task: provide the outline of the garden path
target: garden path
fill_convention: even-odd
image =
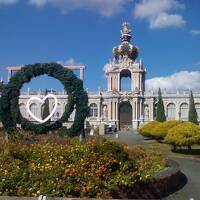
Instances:
[[[124,144],[124,143],[130,146],[137,145],[144,145],[145,148],[150,148],[159,149],[160,152],[179,163],[181,171],[187,176],[188,181],[186,185],[182,188],[176,192],[164,199],[169,200],[199,200],[200,198],[200,158],[186,155],[179,154],[171,152],[169,145],[163,144],[161,144],[153,140],[144,140],[142,136],[140,135],[135,131],[127,131],[129,132],[121,131],[123,132],[118,132],[118,138],[115,137],[115,135],[109,135],[105,136],[107,137],[114,140]]]

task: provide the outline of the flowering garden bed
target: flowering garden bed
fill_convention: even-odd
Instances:
[[[7,141],[3,135],[0,138],[0,196],[26,196],[33,197],[42,194],[51,197],[72,197],[111,198],[118,194],[121,190],[128,191],[132,188],[148,184],[156,174],[160,173],[167,168],[166,161],[156,154],[147,152],[141,147],[130,148],[127,146],[120,146],[119,144],[100,138],[92,139],[88,138],[80,145],[78,138],[65,138],[53,135],[31,135],[27,133],[13,135]]]

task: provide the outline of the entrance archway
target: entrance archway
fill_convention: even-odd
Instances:
[[[120,102],[119,109],[119,129],[122,130],[127,130],[132,128],[132,107],[130,103],[128,102],[122,102],[121,104]]]

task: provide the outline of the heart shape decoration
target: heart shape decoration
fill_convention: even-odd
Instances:
[[[43,99],[41,99],[35,96],[32,97],[27,101],[26,108],[27,111],[32,118],[38,122],[41,123],[41,124],[46,122],[52,117],[56,110],[57,109],[58,101],[55,95],[51,94],[46,95]],[[43,104],[44,104],[45,100],[49,98],[53,98],[55,103],[54,106],[54,107],[49,116],[48,115],[45,119],[41,120],[43,119],[40,119],[31,112],[30,107],[31,104],[30,103],[34,100],[38,101]]]

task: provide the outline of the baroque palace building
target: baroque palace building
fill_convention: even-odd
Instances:
[[[139,125],[145,122],[155,120],[157,99],[158,97],[157,91],[145,91],[145,81],[146,69],[142,61],[136,62],[139,52],[138,48],[131,43],[132,36],[129,24],[125,22],[122,26],[121,35],[121,44],[118,46],[113,48],[113,61],[108,64],[106,69],[107,85],[107,91],[101,91],[100,89],[96,92],[88,92],[90,112],[90,116],[86,119],[85,126],[92,126],[96,127],[102,123],[107,124],[111,122],[112,124],[117,126],[118,129],[135,129],[139,127]],[[174,119],[179,120],[188,120],[189,102],[189,90],[187,91],[176,90],[176,92],[171,92],[164,90],[162,93],[166,116],[168,120]],[[42,98],[45,94],[40,91],[36,93],[30,91],[21,94],[19,102],[22,115],[30,120],[34,120],[27,114],[26,107],[26,103],[32,95],[37,95]],[[67,96],[65,92],[53,92],[57,97],[59,103],[56,111],[51,120],[54,121],[61,117],[67,101]],[[43,107],[37,102],[33,102],[30,107],[30,108],[34,115],[40,117],[42,112]],[[121,90],[122,79],[129,76],[131,87],[130,91],[125,92]],[[193,91],[196,109],[200,121],[200,92]],[[67,67],[65,68],[74,69],[80,69],[80,78],[83,79],[84,66]],[[74,112],[73,112],[67,125],[73,123],[74,116]],[[9,79],[12,74],[12,70],[17,71],[16,68],[9,67]],[[54,107],[53,102],[50,98],[50,109]]]

